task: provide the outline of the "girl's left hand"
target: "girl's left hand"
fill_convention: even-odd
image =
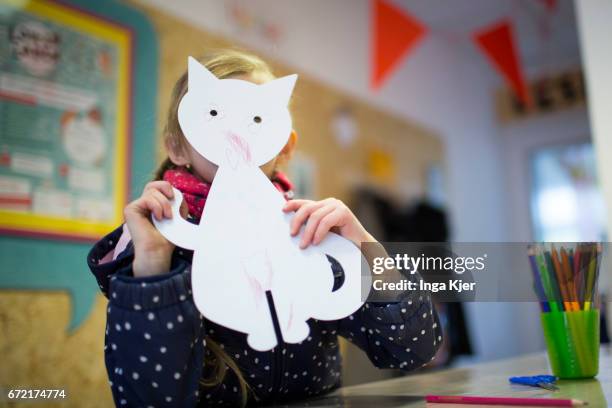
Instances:
[[[290,233],[292,237],[298,234],[303,224],[306,224],[300,244],[301,249],[307,248],[310,244],[316,245],[320,243],[330,231],[332,231],[351,241],[360,249],[362,242],[375,242],[375,239],[368,233],[348,207],[340,200],[333,198],[329,198],[319,201],[297,199],[288,201],[283,208],[283,212],[290,212],[294,210],[295,214],[290,224]]]

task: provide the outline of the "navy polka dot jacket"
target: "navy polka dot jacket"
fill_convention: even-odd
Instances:
[[[122,228],[118,228],[94,245],[88,256],[88,263],[104,294],[109,299],[105,343],[105,361],[116,406],[143,407],[181,406],[186,407],[216,405],[239,406],[241,402],[239,382],[230,369],[221,385],[211,388],[200,385],[200,380],[209,375],[203,363],[207,351],[205,335],[217,342],[239,367],[251,390],[248,404],[262,404],[306,398],[324,393],[340,385],[341,360],[337,336],[342,336],[362,349],[376,367],[409,370],[423,366],[432,359],[442,340],[440,325],[428,293],[413,293],[402,303],[382,304],[376,303],[366,304],[352,315],[340,320],[327,322],[310,319],[310,336],[300,344],[283,343],[268,352],[257,352],[247,345],[246,335],[217,325],[203,318],[196,308],[191,295],[190,275],[191,253],[177,248],[173,255],[170,274],[135,279],[132,274],[133,249],[131,244],[112,262],[99,262],[105,255],[113,250],[122,233]],[[340,267],[332,262],[332,268]]]

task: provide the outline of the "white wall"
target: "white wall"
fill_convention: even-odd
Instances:
[[[532,228],[529,198],[530,190],[529,156],[538,147],[584,142],[590,140],[590,128],[586,108],[578,108],[567,112],[551,114],[525,120],[508,125],[501,128],[500,139],[504,153],[504,184],[507,190],[507,218],[513,221],[509,224],[508,241],[521,242],[529,242],[535,240]],[[509,317],[515,319],[514,327],[520,335],[514,337],[514,347],[521,352],[526,352],[544,349],[544,340],[541,332],[537,305],[532,303],[505,304],[509,311]]]
[[[501,136],[506,158],[505,163],[505,183],[509,189],[508,202],[509,217],[513,220],[508,231],[510,241],[528,242],[534,239],[532,228],[529,201],[524,198],[529,195],[530,187],[528,160],[530,154],[539,147],[589,142],[591,133],[587,108],[577,108],[566,112],[550,114],[524,120],[504,127]]]
[[[588,1],[575,1],[578,19],[580,40],[583,57],[590,116],[593,134],[593,141],[596,151],[599,178],[607,206],[608,235],[612,237],[612,161],[610,157],[612,150],[612,49],[610,42],[612,35],[612,2],[605,0],[590,0]],[[607,279],[608,294],[612,293],[612,272],[609,266],[603,269],[604,274],[600,279]],[[612,315],[612,303],[608,303],[608,316]]]
[[[259,51],[266,58],[275,59],[355,96],[436,131],[445,143],[449,208],[454,241],[493,242],[531,239],[523,231],[519,231],[509,215],[514,205],[513,196],[521,186],[508,187],[506,180],[508,145],[503,143],[504,130],[500,129],[495,117],[492,92],[503,83],[470,41],[471,31],[508,14],[516,20],[524,60],[536,70],[567,58],[573,61],[578,54],[571,31],[573,16],[567,22],[566,1],[561,3],[559,16],[551,27],[560,26],[552,32],[559,35],[543,53],[534,37],[539,30],[534,25],[534,8],[529,4],[524,8],[517,8],[515,1],[497,0],[473,0],[461,2],[461,7],[449,8],[445,0],[395,0],[397,4],[432,26],[432,31],[377,93],[369,90],[369,34],[370,2],[366,0],[285,0],[218,1],[214,0],[148,0],[147,2],[196,25]],[[467,305],[474,345],[480,357],[486,359],[516,354],[542,348],[537,322],[537,310],[530,310],[531,305],[486,303]],[[283,32],[278,42],[272,44],[262,36],[240,30],[227,14],[231,4],[239,4],[262,20],[274,22]],[[541,133],[534,129],[530,134],[535,138]],[[526,214],[517,213],[522,223]]]

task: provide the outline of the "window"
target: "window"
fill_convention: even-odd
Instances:
[[[531,210],[535,241],[565,242],[586,241],[606,241],[605,221],[605,205],[598,185],[593,147],[590,143],[546,147],[536,150],[531,157]]]

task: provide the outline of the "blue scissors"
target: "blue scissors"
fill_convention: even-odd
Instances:
[[[560,389],[554,384],[557,379],[555,376],[547,375],[538,375],[535,376],[510,377],[509,380],[511,383],[524,385],[546,389],[552,391]]]

